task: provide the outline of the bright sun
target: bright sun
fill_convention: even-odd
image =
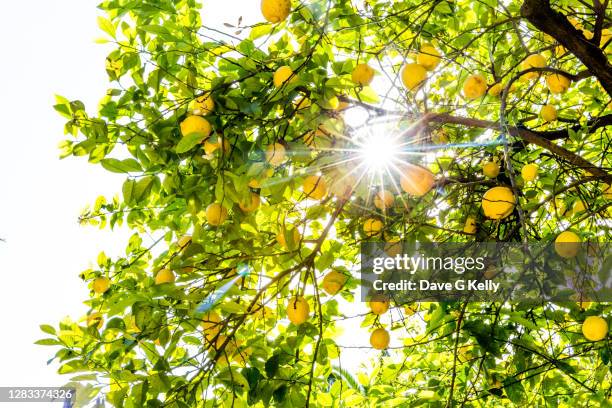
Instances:
[[[395,139],[387,134],[370,133],[363,138],[359,145],[359,153],[363,162],[367,168],[367,170],[378,172],[382,172],[389,168],[392,163],[397,160],[399,153],[400,146],[397,144]]]

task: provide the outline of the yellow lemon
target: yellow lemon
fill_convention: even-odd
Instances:
[[[327,186],[325,180],[320,176],[307,176],[303,183],[303,191],[306,197],[316,200],[320,200],[326,196],[327,192]]]
[[[212,203],[207,207],[205,212],[206,218],[208,223],[213,226],[217,226],[223,224],[227,218],[228,214],[227,209],[218,203]]]
[[[497,220],[505,218],[511,214],[515,207],[516,201],[511,189],[507,187],[500,186],[489,189],[483,196],[482,206],[485,216],[491,219]]]
[[[192,105],[191,110],[194,115],[200,115],[204,116],[209,114],[213,111],[215,106],[213,98],[208,94],[206,94],[196,98],[192,101]]]
[[[284,146],[279,143],[275,143],[267,147],[265,154],[266,161],[273,166],[277,167],[282,164],[285,160],[286,156],[286,152]]]
[[[334,295],[338,293],[342,288],[347,281],[347,277],[343,273],[333,270],[324,276],[321,286],[322,286],[323,290],[330,295]]]
[[[252,212],[258,209],[260,205],[260,197],[259,195],[255,193],[251,193],[250,197],[248,199],[249,202],[245,204],[243,202],[239,202],[238,204],[240,209],[244,212]]]
[[[220,137],[216,137],[216,142],[211,142],[210,138],[206,139],[204,143],[204,149],[206,154],[210,156],[223,145],[223,150],[225,154],[229,153],[231,149],[231,145],[229,141]]]
[[[482,169],[484,176],[490,178],[494,178],[498,176],[500,172],[500,167],[498,163],[493,161],[490,161],[485,163],[482,167]]]
[[[429,44],[425,44],[420,48],[420,52],[417,56],[417,63],[423,66],[428,71],[434,70],[441,60],[441,54],[433,45]]]
[[[400,184],[402,189],[409,194],[413,196],[420,197],[428,193],[433,187],[435,183],[434,176],[429,170],[419,166],[413,165],[408,165],[404,170],[400,178]]]
[[[155,277],[155,284],[171,283],[175,281],[175,276],[173,272],[169,269],[165,268],[158,271],[158,272]]]
[[[110,285],[110,281],[108,278],[104,277],[99,277],[94,279],[92,287],[94,292],[98,294],[100,294],[104,293],[109,289]]]
[[[411,91],[415,89],[421,85],[425,81],[427,77],[427,71],[425,67],[419,64],[413,63],[408,63],[403,66],[401,73],[401,79],[403,84],[407,89]]]
[[[565,231],[558,235],[555,241],[555,250],[560,257],[567,258],[572,258],[576,256],[579,252],[581,239],[576,233],[569,231]]]
[[[488,93],[491,97],[492,96],[496,97],[502,94],[504,88],[503,84],[499,83],[497,83],[495,84],[489,88]]]
[[[196,133],[200,135],[204,138],[208,137],[210,134],[212,129],[210,124],[207,120],[200,116],[189,116],[180,123],[180,129],[183,136],[185,136]]]
[[[598,341],[602,340],[607,337],[608,333],[608,324],[606,320],[598,316],[590,316],[585,319],[582,325],[582,332],[584,336],[587,340],[594,341]]]
[[[477,227],[476,220],[474,216],[468,216],[466,219],[463,230],[464,233],[471,234],[475,234],[477,230]]]
[[[205,337],[210,341],[217,336],[222,326],[221,322],[221,318],[215,311],[210,311],[204,315],[200,324],[204,332]]]
[[[283,230],[282,230],[277,234],[276,239],[279,244],[286,249],[290,249],[287,241],[284,234]],[[293,243],[293,247],[297,247],[301,239],[301,235],[297,229],[298,228],[294,228],[288,231],[292,231]]]
[[[586,210],[586,207],[584,203],[580,198],[578,201],[575,201],[571,211],[571,215],[575,215],[580,213]]]
[[[538,54],[534,54],[527,57],[521,64],[521,70],[526,70],[532,68],[544,68],[546,65],[546,60],[543,55]],[[539,72],[531,72],[523,75],[525,78],[530,79],[536,78],[539,76]]]
[[[486,93],[487,89],[487,85],[485,77],[478,74],[469,76],[465,81],[463,87],[463,92],[464,96],[468,99],[474,99],[482,97]]]
[[[261,0],[261,10],[262,14],[267,21],[271,23],[278,23],[286,19],[289,15],[291,11],[291,0]]]
[[[374,69],[369,66],[369,65],[365,63],[361,63],[356,65],[352,72],[351,76],[353,82],[359,85],[364,86],[369,85],[372,81],[375,73]]]
[[[546,79],[547,86],[551,93],[556,94],[560,94],[564,93],[569,89],[570,85],[570,79],[563,75],[558,73],[554,73],[547,76]]]
[[[545,122],[552,122],[556,120],[557,118],[557,109],[552,105],[549,104],[545,105],[541,108],[540,115]]]
[[[526,182],[530,182],[535,180],[538,174],[539,169],[537,165],[532,163],[528,163],[530,164],[526,164],[521,170],[521,173],[522,177]]]
[[[378,315],[382,315],[388,311],[390,305],[390,301],[387,297],[375,295],[368,303],[371,310],[374,314]]]
[[[292,323],[296,325],[299,325],[303,323],[308,319],[310,310],[308,302],[302,296],[298,296],[290,299],[288,303],[286,308],[287,316]]]
[[[273,83],[276,88],[280,88],[284,84],[289,82],[293,82],[297,80],[297,76],[295,75],[290,67],[285,65],[278,68],[275,72],[273,76]]]
[[[375,207],[380,208],[378,209],[384,210],[393,206],[394,202],[394,197],[392,193],[386,190],[380,190],[376,195],[374,199],[374,203]]]
[[[383,350],[387,348],[390,342],[390,335],[386,330],[382,328],[378,328],[371,333],[370,339],[370,343],[372,347],[378,350]]]
[[[379,235],[383,227],[383,222],[377,219],[371,218],[365,221],[363,225],[363,230],[365,234],[367,237],[371,237]]]

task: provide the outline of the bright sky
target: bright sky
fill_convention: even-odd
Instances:
[[[60,386],[70,377],[56,375],[57,365],[46,366],[45,362],[53,355],[54,347],[34,346],[33,342],[45,336],[37,326],[42,323],[57,324],[66,314],[76,318],[84,314],[87,308],[81,303],[88,295],[86,285],[78,277],[79,272],[87,268],[102,249],[109,255],[121,252],[129,234],[125,231],[99,230],[78,225],[77,218],[84,206],[93,202],[98,195],[111,196],[120,191],[124,176],[106,172],[100,166],[89,165],[84,157],[59,160],[57,145],[63,138],[63,120],[52,108],[55,94],[83,101],[89,112],[94,113],[97,102],[109,85],[103,65],[109,46],[95,44],[94,39],[101,36],[96,21],[98,0],[34,0],[4,2],[0,19],[0,36],[3,40],[3,61],[0,65],[0,77],[3,81],[0,102],[0,174],[2,191],[0,202],[0,237],[6,241],[0,243],[0,309],[2,313],[2,336],[0,351],[0,386]],[[235,23],[241,12],[245,25],[259,20],[259,2],[240,0],[209,0],[204,5],[204,24],[220,26],[225,22]],[[23,408],[27,404],[10,404]]]

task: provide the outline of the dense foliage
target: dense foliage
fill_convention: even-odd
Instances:
[[[203,25],[196,0],[114,0],[101,3],[100,28],[116,47],[105,63],[111,86],[96,109],[59,97],[55,109],[67,119],[61,157],[82,156],[112,172],[127,174],[120,196],[99,198],[79,219],[104,229],[126,224],[135,231],[122,257],[111,259],[101,252],[96,267],[80,274],[92,290],[88,318],[41,328],[52,336],[38,343],[57,346],[61,370],[83,384],[84,400],[102,390],[114,406],[275,406],[286,407],[319,406],[512,406],[522,404],[557,407],[607,406],[610,397],[612,353],[608,340],[591,341],[580,332],[586,316],[608,316],[611,309],[606,303],[539,304],[457,303],[391,304],[388,312],[360,314],[357,273],[360,241],[375,238],[429,242],[466,241],[554,241],[562,231],[574,232],[579,240],[610,241],[611,169],[610,155],[612,22],[608,1],[482,0],[364,0],[264,1],[262,22],[247,28],[239,23],[224,33]],[[337,364],[342,357],[360,358],[359,351],[336,344],[339,323],[353,319],[361,321],[363,338],[382,326],[392,339],[391,346],[380,331],[371,344],[383,350],[368,372],[347,372]],[[371,128],[399,135],[404,165],[395,166],[380,174],[364,165],[361,134]],[[482,211],[483,194],[497,185],[518,202],[495,216]],[[307,299],[306,310],[292,307],[294,297]]]

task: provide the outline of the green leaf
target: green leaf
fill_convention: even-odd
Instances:
[[[42,339],[35,342],[34,344],[41,345],[61,345],[62,343],[55,339],[49,338],[45,338],[47,339]]]
[[[205,138],[204,134],[196,132],[197,133],[192,133],[185,136],[181,138],[175,149],[178,154],[184,153],[190,150],[202,142]]]
[[[101,165],[107,170],[117,173],[140,172],[143,170],[137,160],[131,158],[122,160],[111,158],[101,160]]]
[[[265,364],[265,370],[267,378],[271,379],[275,376],[278,371],[280,362],[279,361],[279,355],[275,354],[268,359]]]
[[[55,335],[56,333],[55,328],[51,326],[46,324],[42,324],[41,326],[40,324],[40,329],[44,332],[48,334]]]
[[[99,27],[106,33],[114,39],[116,38],[116,37],[115,33],[116,29],[112,22],[105,18],[101,16],[98,16],[97,21]]]

